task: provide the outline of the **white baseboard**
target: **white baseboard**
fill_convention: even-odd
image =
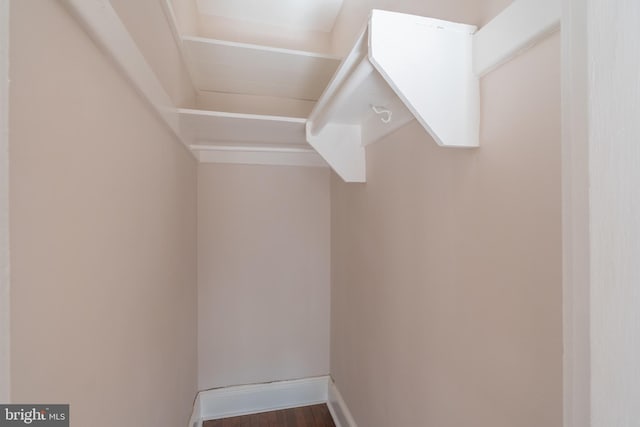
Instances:
[[[327,403],[329,410],[336,425],[336,427],[357,427],[357,426],[349,410],[338,389],[333,381],[329,381],[328,388],[328,398]]]
[[[330,378],[326,376],[295,380],[281,381],[261,384],[227,387],[199,392],[195,404],[189,427],[201,427],[202,421],[250,414],[317,404],[326,403],[328,399],[328,393]]]
[[[337,427],[358,427],[355,422],[338,389],[329,376],[323,376],[296,380],[282,381],[261,384],[227,387],[199,392],[194,403],[193,411],[188,427],[202,427],[203,421],[297,407],[326,403]]]
[[[188,427],[202,427],[203,422],[201,414],[200,394],[198,393],[194,402],[192,413],[189,422]]]

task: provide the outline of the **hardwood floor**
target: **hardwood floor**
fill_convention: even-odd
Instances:
[[[315,405],[250,415],[215,420],[205,421],[202,427],[335,427],[334,423],[327,407],[324,403],[319,405]]]

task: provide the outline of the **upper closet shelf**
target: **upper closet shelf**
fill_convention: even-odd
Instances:
[[[477,27],[429,18],[373,9],[368,23],[353,49],[343,61],[313,110],[306,125],[307,140],[346,182],[365,182],[365,157],[364,146],[381,138],[415,117],[440,146],[473,147],[478,146],[479,110],[479,82],[472,68],[473,34]]]
[[[309,52],[269,47],[196,37],[184,36],[182,40],[188,66],[196,87],[200,90],[261,96],[272,96],[305,100],[317,100],[341,61],[332,56]]]
[[[179,109],[180,127],[182,134],[187,138],[191,145],[232,144],[259,144],[263,145],[278,144],[286,146],[295,145],[301,145],[308,146],[305,139],[305,119],[297,118],[221,112],[187,109]]]
[[[327,167],[326,163],[305,140],[305,119],[299,118],[234,113],[187,109],[178,109],[180,132],[198,159],[203,162],[312,166]]]

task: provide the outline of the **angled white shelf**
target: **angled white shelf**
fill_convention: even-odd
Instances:
[[[440,146],[474,147],[478,145],[479,109],[479,82],[472,68],[473,34],[477,27],[429,18],[373,9],[366,27],[353,49],[344,60],[312,112],[306,127],[308,141],[344,180],[350,182],[366,182],[364,146],[379,139],[403,125],[415,117]]]
[[[188,66],[196,87],[202,91],[207,91],[279,97],[306,100],[317,100],[340,63],[340,59],[332,56],[317,53],[232,42],[198,37],[184,36],[182,40]]]

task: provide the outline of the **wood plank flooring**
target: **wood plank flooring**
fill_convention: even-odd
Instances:
[[[335,427],[329,411],[325,404],[315,405],[250,415],[215,420],[205,421],[202,427]]]

